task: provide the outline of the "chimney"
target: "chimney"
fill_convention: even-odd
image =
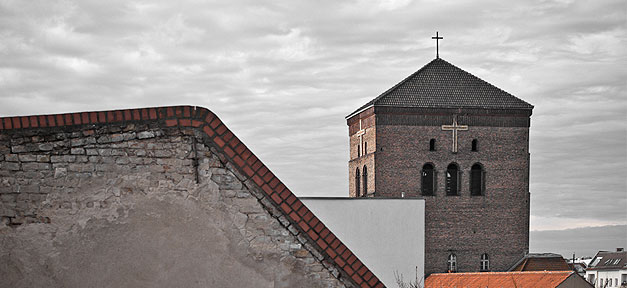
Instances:
[[[620,247],[615,249],[617,250],[615,251],[619,252],[623,252],[624,250],[624,248]]]

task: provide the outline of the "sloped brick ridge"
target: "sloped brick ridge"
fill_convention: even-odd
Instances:
[[[67,129],[84,126],[100,127],[115,124],[125,124],[150,125],[165,129],[192,130],[203,139],[203,145],[217,150],[227,165],[259,201],[268,213],[278,220],[282,225],[301,241],[306,248],[336,277],[347,286],[364,287],[385,287],[378,278],[293,194],[220,120],[217,116],[206,108],[190,106],[146,108],[109,111],[89,112],[0,118],[0,135],[12,133],[22,129]],[[44,217],[31,219],[27,221],[45,223],[51,220]],[[45,165],[36,161],[28,165]],[[1,160],[10,160],[0,153]],[[12,221],[6,216],[3,222]],[[3,161],[9,165],[14,162]]]

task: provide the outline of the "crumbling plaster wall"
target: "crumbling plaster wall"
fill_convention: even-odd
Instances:
[[[202,137],[193,130],[165,129],[158,125],[136,124],[89,126],[60,129],[29,129],[2,132],[0,138],[0,287],[343,287],[332,267],[330,273],[312,254],[296,231],[272,216],[250,188],[239,179],[222,154],[204,144]]]

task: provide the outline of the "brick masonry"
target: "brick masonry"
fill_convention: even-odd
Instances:
[[[375,185],[369,185],[370,193],[377,197],[425,197],[425,275],[447,271],[447,258],[451,252],[457,256],[458,272],[480,271],[480,256],[486,252],[490,258],[491,271],[506,271],[528,251],[529,227],[529,121],[530,111],[491,111],[450,109],[393,109],[383,106],[379,110],[365,111],[348,120],[351,151],[349,166],[349,195],[355,196],[354,176],[356,168],[364,162],[368,162],[369,181]],[[366,133],[369,139],[369,149],[373,140],[372,154],[359,158],[353,151],[357,139],[354,128],[359,117],[374,118]],[[470,167],[479,162],[484,168],[486,175],[485,192],[484,196],[470,196]],[[460,196],[446,196],[445,179],[447,165],[455,162],[461,170]],[[421,196],[421,169],[427,162],[435,166],[437,187],[434,196]],[[452,131],[442,131],[441,125],[450,125],[455,114],[461,125],[469,125],[469,131],[459,131],[459,153],[452,153]],[[429,151],[429,140],[436,139],[436,151]],[[472,139],[478,139],[478,151],[471,151]]]
[[[294,287],[384,287],[378,279],[213,113],[202,107],[178,106],[170,107],[0,118],[0,237],[2,266],[3,286],[37,286],[43,283],[55,286],[92,286],[115,280],[102,277],[115,275],[123,283],[167,285],[169,279],[144,279],[123,269],[126,262],[114,258],[123,248],[110,246],[120,241],[123,247],[141,232],[153,237],[139,237],[144,242],[127,253],[154,248],[148,255],[167,253],[144,264],[145,276],[164,277],[178,266],[156,267],[156,274],[145,270],[167,257],[187,269],[171,274],[189,276],[187,281],[198,280],[190,286],[212,285]],[[207,268],[207,260],[189,267],[184,265],[196,257],[222,255],[229,263]],[[185,251],[176,251],[177,247],[165,247],[154,239],[184,243]],[[123,270],[106,269],[113,274],[100,273],[99,259]],[[213,275],[197,271],[198,267],[224,272]],[[229,277],[228,266],[238,271],[234,277]],[[132,263],[147,256],[140,254],[128,261]],[[171,231],[165,239],[157,231]],[[77,255],[81,250],[95,259]],[[179,235],[172,231],[185,226]],[[101,276],[85,275],[89,270]],[[155,226],[145,225],[159,219]],[[203,234],[204,229],[216,233]],[[215,252],[205,255],[213,247]],[[113,254],[99,254],[100,250]],[[130,257],[120,253],[119,258]],[[77,261],[64,262],[65,258]]]

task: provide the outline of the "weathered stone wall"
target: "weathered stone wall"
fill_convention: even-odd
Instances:
[[[130,123],[117,125],[88,125],[58,128],[7,130],[0,133],[0,238],[0,287],[338,287],[346,285],[337,279],[339,272],[331,266],[323,265],[303,235],[284,218],[272,215],[273,205],[265,198],[255,196],[259,192],[248,185],[217,149],[204,145],[203,136],[193,129],[165,128],[160,125]]]

